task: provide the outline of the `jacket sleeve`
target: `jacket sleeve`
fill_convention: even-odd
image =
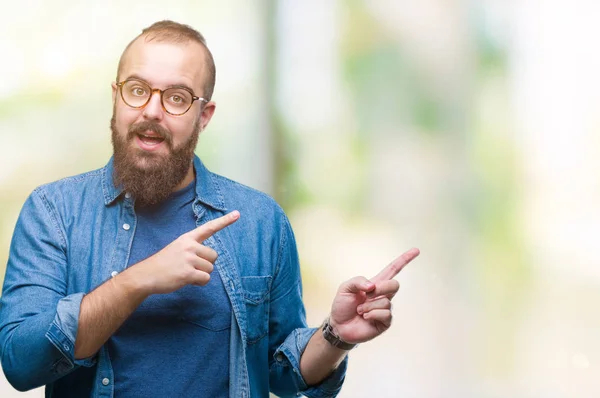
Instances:
[[[311,337],[319,329],[307,327],[305,311],[302,299],[302,284],[297,249],[293,233],[285,214],[281,230],[279,255],[271,296],[269,335],[269,352],[270,384],[271,391],[281,397],[294,397],[302,394],[308,397],[335,397],[340,392],[344,379],[348,360],[347,356],[334,372],[318,385],[308,387],[300,372],[300,359]]]
[[[79,309],[84,293],[67,295],[67,241],[55,209],[45,196],[42,188],[38,188],[30,196],[25,203],[17,222],[11,244],[0,305],[0,357],[3,370],[7,379],[17,390],[24,391],[50,383],[67,374],[79,366],[91,366],[95,363],[93,358],[74,360],[74,344],[78,325]]]

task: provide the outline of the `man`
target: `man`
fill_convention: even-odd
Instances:
[[[46,385],[47,397],[267,397],[270,391],[281,396],[337,396],[345,376],[347,350],[380,334],[391,325],[391,299],[400,287],[393,277],[419,253],[415,248],[407,252],[370,280],[359,276],[340,285],[328,319],[320,329],[307,328],[301,294],[301,281],[296,247],[291,227],[283,212],[269,196],[209,172],[193,153],[200,133],[206,128],[216,108],[211,99],[216,76],[212,56],[200,34],[188,26],[164,20],[148,27],[128,45],[120,59],[116,82],[112,83],[113,111],[111,125],[114,156],[104,168],[39,187],[27,199],[15,228],[0,307],[0,340],[2,366],[8,380],[20,391]]]

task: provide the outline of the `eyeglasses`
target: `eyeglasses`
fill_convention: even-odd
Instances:
[[[162,108],[168,113],[175,116],[179,116],[185,114],[191,107],[196,99],[197,100],[208,103],[208,100],[194,95],[192,91],[183,87],[174,87],[163,90],[152,88],[145,82],[134,78],[131,78],[116,84],[120,90],[122,98],[125,104],[133,108],[142,108],[146,106],[155,92],[160,94]]]

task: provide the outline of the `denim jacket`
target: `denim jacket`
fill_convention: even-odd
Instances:
[[[113,370],[106,346],[91,358],[74,359],[74,348],[82,297],[126,267],[136,226],[134,200],[113,183],[113,159],[104,168],[38,187],[28,198],[18,219],[12,240],[0,306],[0,351],[2,367],[9,382],[20,391],[46,385],[46,397],[82,396],[97,397],[113,397]],[[230,342],[230,373],[229,396],[233,398],[268,397],[270,391],[280,396],[332,397],[338,394],[344,379],[347,359],[321,385],[308,387],[300,374],[300,357],[315,329],[307,328],[303,303],[300,270],[295,240],[288,220],[280,207],[267,195],[208,171],[199,159],[195,156],[196,192],[193,208],[197,226],[237,208],[241,218],[203,242],[220,254],[214,265],[223,282],[232,307],[232,324]]]

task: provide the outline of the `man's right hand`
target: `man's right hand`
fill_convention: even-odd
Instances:
[[[143,261],[133,265],[115,277],[109,279],[93,291],[84,296],[81,303],[78,332],[76,337],[74,357],[78,359],[92,357],[99,349],[145,299],[152,294],[172,292],[186,285],[205,285],[209,280],[218,253],[201,243],[220,230],[237,221],[241,215],[237,210],[226,215],[208,222],[181,236],[156,254]]]
[[[219,218],[210,221],[182,235],[157,253],[130,268],[130,272],[136,272],[136,276],[146,294],[153,294],[170,293],[186,285],[194,285],[203,286],[209,282],[214,263],[218,256],[216,251],[201,243],[217,232],[237,221],[240,215],[238,211],[234,211]]]

